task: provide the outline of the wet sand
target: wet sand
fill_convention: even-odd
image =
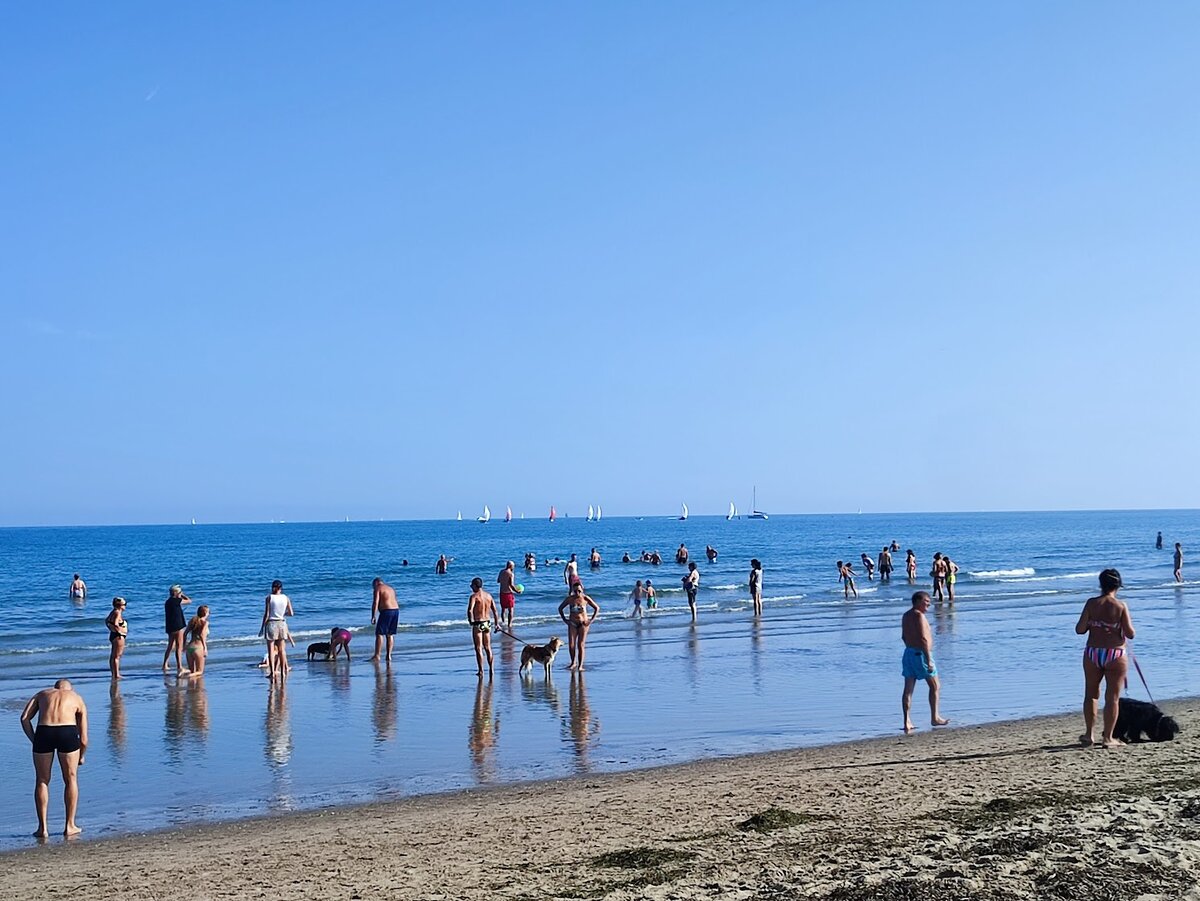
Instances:
[[[832,899],[1169,898],[1200,897],[1200,756],[1193,738],[1200,730],[1200,699],[1164,703],[1185,730],[1175,742],[1104,750],[1079,748],[1080,716],[1056,716],[985,726],[940,730],[826,747],[731,758],[636,772],[533,783],[103,840],[53,844],[0,856],[0,874],[13,896],[152,899],[282,897],[457,899],[612,898]],[[86,773],[80,823],[87,826]],[[52,811],[62,818],[56,785]]]

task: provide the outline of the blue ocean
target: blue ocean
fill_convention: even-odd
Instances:
[[[898,733],[901,725],[899,619],[914,588],[904,580],[905,549],[918,555],[918,587],[929,589],[933,552],[948,553],[960,567],[955,602],[930,609],[946,714],[959,726],[1079,709],[1082,697],[1081,639],[1072,628],[1103,567],[1120,568],[1138,637],[1132,646],[1157,701],[1195,692],[1200,643],[1200,581],[1186,563],[1183,584],[1172,579],[1171,547],[1196,547],[1200,520],[1196,511],[771,516],[768,521],[695,516],[683,521],[663,517],[465,522],[360,522],[0,529],[0,698],[9,726],[0,731],[0,756],[9,775],[0,786],[0,848],[26,846],[33,828],[31,751],[17,719],[25,700],[57,678],[70,677],[90,707],[91,745],[81,776],[80,821],[87,839],[177,825],[554,777],[564,777]],[[518,676],[520,643],[497,635],[495,681],[477,679],[465,613],[470,580],[478,575],[492,591],[503,562],[514,559],[525,590],[517,602],[515,633],[533,643],[567,635],[555,612],[565,593],[562,566],[542,562],[578,554],[587,591],[603,609],[589,639],[587,672],[572,676],[563,651],[548,682],[540,669]],[[163,677],[163,601],[172,582],[212,610],[211,651],[204,678]],[[257,667],[264,648],[257,634],[264,597],[277,577],[295,607],[291,676],[273,685]],[[379,575],[397,589],[402,623],[392,666],[371,663],[371,581]],[[105,619],[115,594],[127,598],[130,639],[119,684],[108,678]],[[333,625],[353,630],[351,662],[306,661],[305,645],[326,638]],[[698,622],[689,617],[673,552],[683,542],[702,571]],[[858,560],[897,541],[893,582],[869,581]],[[628,617],[634,580],[650,578],[659,592],[660,606],[639,620]],[[747,577],[752,556],[764,563],[764,617],[751,617]],[[839,558],[857,563],[859,598],[845,601],[835,567]],[[75,571],[90,587],[84,604],[67,597]],[[662,566],[619,561],[658,549]],[[51,829],[62,828],[58,783],[51,803]],[[913,718],[927,724],[924,692],[918,688]],[[454,558],[445,576],[433,572],[439,553]],[[528,551],[540,562],[533,574],[518,569]],[[585,565],[593,546],[604,556],[599,570]],[[1134,678],[1129,693],[1145,698],[1148,690]],[[715,564],[704,559],[706,544],[719,550]]]

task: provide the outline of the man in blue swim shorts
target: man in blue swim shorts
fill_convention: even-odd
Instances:
[[[939,711],[939,699],[940,687],[932,651],[932,633],[925,615],[931,603],[930,595],[923,590],[912,594],[912,608],[902,616],[902,637],[905,649],[902,661],[902,671],[905,681],[902,703],[905,734],[915,730],[910,717],[912,697],[917,680],[925,680],[929,687],[929,698],[932,726],[948,725],[949,720],[941,717]]]
[[[378,577],[373,580],[372,622],[375,626],[375,652],[371,660],[378,661],[386,638],[386,659],[390,664],[399,615],[398,602],[393,588]]]

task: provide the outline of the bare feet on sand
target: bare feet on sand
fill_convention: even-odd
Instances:
[[[910,734],[915,731],[915,726],[910,722],[905,722],[903,729],[905,734]]]
[[[936,727],[941,726],[947,725],[950,723],[950,719],[939,717],[931,720],[931,724]]]
[[[1094,737],[1090,734],[1083,734],[1079,736],[1079,743],[1085,747],[1090,747],[1095,744]]]
[[[1102,746],[1105,748],[1116,748],[1125,746],[1125,742],[1115,738],[1104,739]]]
[[[83,831],[82,828],[74,824],[69,824],[64,830],[64,837],[69,838],[79,834]]]

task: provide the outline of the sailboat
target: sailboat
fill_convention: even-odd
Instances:
[[[602,515],[602,511],[601,507],[598,503],[596,506],[596,512],[595,521],[598,522],[601,520]]]
[[[506,506],[506,512],[504,521],[507,523],[512,521],[512,515],[511,506]]]
[[[686,503],[681,503],[682,509],[681,515],[677,518],[681,521],[687,520],[688,516],[688,508]]]
[[[730,502],[728,513],[726,517],[727,521],[732,520],[738,517],[738,513],[735,505],[733,501]]]
[[[483,515],[477,518],[477,522],[482,523],[486,523],[490,521],[491,515],[489,507],[485,504]]]
[[[589,504],[587,516],[586,521],[591,523],[594,519],[594,510],[593,506]]]
[[[556,518],[556,511],[553,505],[550,507],[549,518],[549,522],[554,522]]]
[[[462,520],[462,516],[461,511],[458,511],[457,517],[457,521],[461,522]]]
[[[191,520],[191,525],[194,526],[197,524],[195,519],[194,516]]]
[[[756,502],[756,485],[753,491],[752,511],[747,518],[761,520],[768,520],[769,518],[767,514],[758,510]]]

